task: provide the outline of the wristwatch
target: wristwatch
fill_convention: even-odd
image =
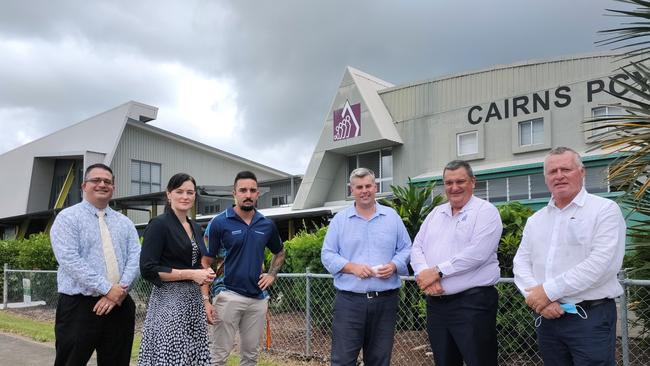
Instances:
[[[440,279],[442,279],[444,275],[442,271],[440,270],[438,266],[436,266],[435,269],[436,269]]]

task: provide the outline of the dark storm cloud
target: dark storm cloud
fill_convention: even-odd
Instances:
[[[245,120],[236,128],[249,142],[244,149],[240,140],[219,147],[294,173],[303,173],[308,155],[297,166],[295,154],[309,155],[313,149],[346,65],[350,65],[395,84],[399,84],[502,64],[595,51],[596,31],[621,23],[620,19],[603,16],[605,7],[621,7],[611,0],[487,1],[452,0],[444,1],[306,1],[302,0],[258,1],[10,1],[0,4],[0,47],[12,42],[31,45],[28,51],[17,51],[0,60],[0,109],[24,108],[34,111],[29,135],[41,125],[44,134],[132,99],[162,107],[173,105],[176,92],[171,81],[161,79],[165,74],[156,69],[157,64],[176,63],[207,78],[232,80],[236,90],[238,106]],[[13,144],[0,136],[0,154]],[[175,132],[196,138],[181,130]]]

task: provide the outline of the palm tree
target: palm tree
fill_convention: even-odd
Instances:
[[[406,186],[397,186],[391,185],[391,189],[393,196],[391,199],[383,199],[379,202],[395,209],[402,219],[411,239],[414,239],[427,215],[437,206],[445,200],[443,196],[439,194],[432,196],[433,191],[435,184],[432,183],[426,186],[421,186],[412,182],[411,178],[408,178],[408,182]]]
[[[633,20],[617,28],[601,31],[607,37],[597,43],[601,45],[616,45],[615,50],[622,50],[617,59],[630,61],[620,69],[629,78],[623,82],[619,77],[611,80],[628,91],[623,95],[612,94],[623,102],[622,108],[626,114],[604,116],[585,121],[596,134],[590,140],[595,143],[594,149],[602,149],[607,152],[618,153],[618,156],[610,166],[609,173],[609,180],[616,189],[624,192],[621,202],[646,218],[634,220],[630,228],[630,237],[650,239],[650,159],[650,68],[644,62],[650,58],[650,1],[640,0],[615,0],[619,2],[635,6],[631,9],[606,9],[610,14]],[[632,244],[630,248],[638,248],[649,244]],[[650,263],[645,266],[650,269]],[[636,239],[633,243],[640,242]]]

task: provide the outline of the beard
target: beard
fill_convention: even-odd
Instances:
[[[251,211],[255,209],[255,206],[253,202],[248,200],[246,201],[245,201],[241,204],[239,206],[241,210],[246,211]],[[248,202],[251,205],[247,205]]]

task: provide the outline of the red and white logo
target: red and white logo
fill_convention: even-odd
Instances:
[[[361,122],[360,113],[360,103],[351,106],[347,99],[343,108],[334,111],[333,120],[333,137],[334,141],[337,141],[360,136],[360,127]]]

